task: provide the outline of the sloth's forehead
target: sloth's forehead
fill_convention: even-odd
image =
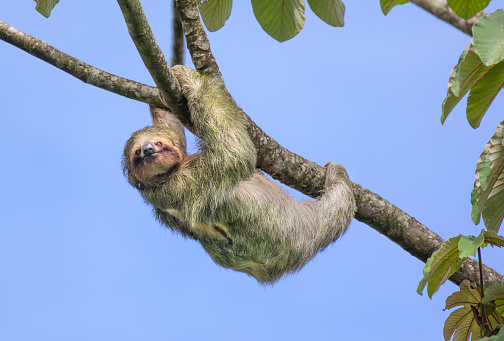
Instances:
[[[157,137],[153,134],[141,134],[141,135],[136,137],[134,142],[135,142],[136,146],[138,144],[143,144],[147,142],[149,142],[156,138]]]
[[[159,134],[147,133],[145,134],[143,134],[135,138],[134,142],[134,146],[140,146],[146,143],[153,142],[154,140],[158,141],[168,141],[168,139],[164,136],[160,136]]]

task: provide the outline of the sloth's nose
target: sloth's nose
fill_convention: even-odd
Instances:
[[[142,149],[144,156],[148,156],[154,153],[155,152],[155,148],[154,147],[151,143],[147,143],[142,146]]]

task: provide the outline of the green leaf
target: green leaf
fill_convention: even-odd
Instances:
[[[504,282],[496,282],[487,287],[485,291],[485,296],[483,300],[483,303],[488,303],[491,301],[496,300],[500,300],[504,301]]]
[[[474,256],[478,248],[482,246],[485,242],[484,230],[483,229],[478,237],[466,236],[462,236],[458,244],[459,253],[459,257],[462,262],[469,256]]]
[[[453,340],[464,341],[468,341],[471,333],[480,333],[479,327],[476,322],[471,306],[480,307],[481,295],[479,288],[472,289],[468,280],[464,280],[460,285],[460,291],[456,292],[449,296],[446,300],[445,310],[458,306],[462,306],[463,307],[452,312],[445,322],[444,329],[443,331],[445,340],[449,340],[454,333]]]
[[[344,20],[345,6],[341,0],[308,0],[308,3],[313,12],[322,20],[326,23],[332,26],[337,27],[344,27]]]
[[[471,192],[471,197],[470,201],[472,206],[471,214],[471,218],[474,224],[477,225],[480,223],[481,217],[481,212],[478,207],[477,203],[476,196],[478,192],[478,188],[476,186],[476,181]]]
[[[488,287],[485,291],[485,296],[483,300],[483,303],[487,304],[494,300],[495,303],[495,308],[498,313],[502,316],[504,315],[504,282],[495,282]]]
[[[465,95],[491,68],[483,65],[478,55],[476,54],[472,45],[468,45],[464,50],[461,55],[458,63],[451,72],[448,84],[448,90],[447,95],[442,105],[442,111],[441,122],[443,123],[455,106]]]
[[[397,5],[401,5],[406,3],[410,1],[408,0],[380,0],[380,3],[383,14],[386,15],[390,12],[391,9]]]
[[[464,280],[460,285],[460,291],[454,293],[446,299],[446,303],[445,310],[458,306],[463,306],[452,312],[445,322],[443,333],[445,340],[449,340],[453,334],[453,341],[469,341],[472,333],[472,340],[480,339],[483,335],[473,312],[473,308],[477,313],[478,317],[481,317],[481,293],[480,288],[471,288],[469,280]],[[490,330],[494,330],[503,321],[494,306],[487,305],[485,311],[487,314],[487,325],[484,326]]]
[[[463,51],[458,63],[451,72],[447,95],[443,103],[441,120],[443,124],[451,111],[466,93],[470,91],[466,112],[469,123],[474,128],[478,127],[482,118],[498,93],[504,85],[504,30],[502,23],[504,23],[504,11],[498,10],[488,16],[480,18],[475,26],[473,42]],[[476,1],[467,1],[463,3],[473,3]]]
[[[503,62],[490,67],[490,69],[471,89],[471,91],[468,97],[467,114],[467,118],[470,124],[473,128],[477,128],[479,125],[483,116],[486,112],[493,101],[495,97],[504,85],[504,62]]]
[[[231,13],[232,5],[232,0],[198,0],[198,5],[201,16],[206,27],[210,32],[216,31],[223,27],[225,23],[229,17]]]
[[[60,0],[33,0],[37,3],[36,10],[48,19],[51,13],[51,12],[55,6],[59,1]]]
[[[494,134],[485,146],[483,151],[478,160],[476,168],[474,190],[475,194],[472,194],[473,208],[473,214],[482,214],[485,225],[488,230],[498,232],[504,216],[504,120],[498,126]],[[473,215],[473,222],[475,220]]]
[[[462,235],[450,238],[443,243],[438,250],[433,253],[431,257],[427,260],[426,265],[423,271],[424,277],[420,282],[417,289],[417,293],[421,295],[426,284],[427,286],[427,292],[429,297],[432,298],[432,296],[447,279],[460,267],[462,263],[459,258],[459,252],[458,245]]]
[[[292,38],[300,32],[304,25],[305,17],[304,13],[305,5],[304,0],[252,0],[253,10],[256,18],[265,32],[278,41],[282,42]]]
[[[471,18],[486,7],[491,0],[447,0],[448,4],[457,15],[462,18],[467,20]]]
[[[460,83],[465,84],[464,80],[468,79],[468,77],[472,71],[478,68],[481,64],[479,57],[474,53],[472,44],[471,43],[465,47],[459,58],[457,65],[451,71],[449,80],[448,85],[448,89],[456,96],[461,96],[460,91]],[[469,51],[473,52],[468,56]]]
[[[504,237],[502,236],[496,235],[498,234],[494,231],[486,231],[485,234],[485,243],[487,243],[493,246],[502,247],[504,247]]]
[[[484,337],[478,340],[479,341],[504,341],[504,328],[501,328],[498,333],[499,334],[488,337]]]
[[[443,332],[445,340],[449,340],[454,333],[453,340],[462,341],[469,341],[471,333],[473,333],[476,335],[481,334],[478,326],[474,318],[474,315],[471,308],[463,307],[452,312],[448,317],[445,322]]]
[[[474,43],[474,48],[476,52],[480,57],[483,63],[488,66],[499,63],[504,59],[504,29],[503,25],[504,21],[504,12],[501,8],[492,13],[479,19],[473,27]]]
[[[442,105],[442,112],[441,121],[443,124],[448,115],[467,92],[471,91],[468,97],[467,116],[470,125],[474,128],[478,127],[483,116],[499,91],[504,84],[504,61],[498,64],[490,66],[485,66],[475,51],[471,43],[464,50],[459,59],[459,63],[455,66],[450,75],[447,95]]]

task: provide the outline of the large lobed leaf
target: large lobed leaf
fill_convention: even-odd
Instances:
[[[253,10],[256,18],[264,30],[272,37],[278,41],[282,42],[292,38],[300,32],[304,25],[305,17],[304,13],[305,5],[304,0],[252,0]]]
[[[198,0],[198,7],[203,21],[208,30],[212,32],[216,31],[223,27],[225,23],[229,17],[231,13],[232,5],[232,0]]]
[[[476,322],[471,308],[462,307],[452,312],[448,317],[445,322],[443,330],[444,339],[449,340],[453,336],[453,341],[465,341],[470,339],[471,333],[476,336],[476,340],[481,337],[481,333],[479,327]]]
[[[480,319],[481,315],[481,293],[479,288],[471,288],[469,280],[464,280],[460,285],[460,291],[454,293],[447,298],[445,309],[450,309],[457,306],[463,306],[452,312],[445,322],[443,333],[445,340],[449,340],[453,336],[453,341],[462,341],[475,340],[479,339],[483,336],[479,325],[475,317],[475,311]],[[491,309],[487,311],[487,321],[489,330],[494,330],[502,321],[501,316],[492,306]]]
[[[477,128],[493,100],[504,85],[504,31],[501,26],[504,21],[504,11],[498,10],[486,17],[480,18],[475,26],[473,42],[466,47],[460,56],[459,61],[450,74],[447,96],[443,102],[441,121],[443,123],[456,104],[470,91],[467,101],[467,117],[470,124],[473,128]]]
[[[308,0],[308,3],[313,12],[322,20],[326,23],[332,26],[337,27],[344,27],[344,20],[345,6],[341,0]]]
[[[485,146],[483,151],[478,160],[475,175],[475,179],[474,188],[471,195],[471,202],[473,206],[472,215],[473,222],[478,223],[481,214],[488,230],[498,232],[504,216],[504,121],[498,125],[495,133]]]
[[[471,333],[478,338],[482,336],[478,325],[476,322],[471,306],[479,307],[481,300],[481,295],[478,288],[472,289],[468,280],[464,280],[460,285],[460,291],[456,292],[449,296],[446,300],[445,310],[458,306],[463,306],[450,314],[445,322],[443,332],[445,340],[449,340],[453,334],[453,341],[465,341],[469,340]]]
[[[420,282],[417,289],[417,293],[421,295],[425,286],[427,285],[427,292],[429,297],[432,298],[432,296],[447,279],[461,266],[462,262],[459,256],[459,242],[462,236],[460,235],[449,239],[444,242],[437,251],[436,250],[427,261],[423,272],[424,276]]]
[[[458,16],[466,20],[471,18],[486,7],[491,0],[447,0],[447,3]]]
[[[37,3],[36,10],[40,13],[47,18],[50,16],[51,12],[55,6],[59,1],[60,0],[33,0]]]

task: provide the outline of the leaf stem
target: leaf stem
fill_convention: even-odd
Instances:
[[[480,281],[481,295],[481,299],[483,302],[484,294],[484,285],[483,272],[483,268],[481,252],[481,248],[479,246],[478,248],[478,253],[479,273]],[[485,305],[482,302],[481,307],[482,326],[485,326],[487,322]]]

